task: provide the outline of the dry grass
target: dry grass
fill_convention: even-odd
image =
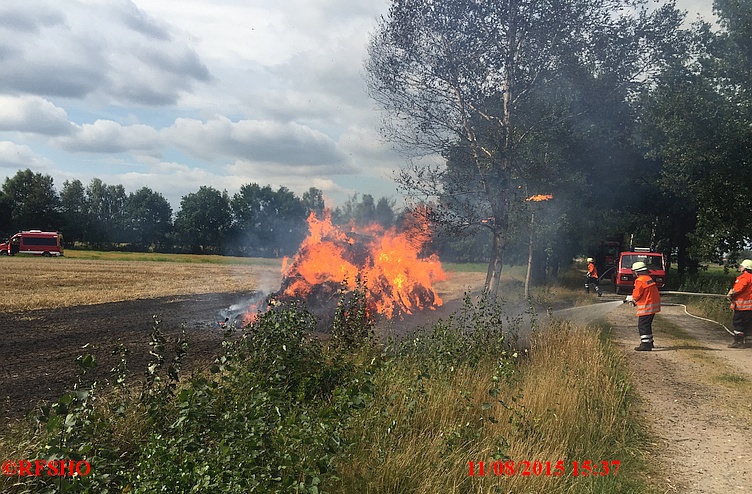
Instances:
[[[246,292],[254,290],[274,290],[279,288],[281,262],[260,262],[252,264],[211,263],[207,255],[207,262],[145,262],[136,257],[132,260],[104,260],[74,258],[66,253],[66,257],[55,259],[36,257],[0,257],[0,271],[5,289],[0,301],[0,312],[6,312],[44,308],[54,308],[185,294],[197,294],[221,292]]]
[[[510,408],[501,407],[488,393],[497,363],[493,358],[479,361],[476,366],[457,369],[448,380],[428,380],[416,390],[418,369],[400,376],[390,374],[382,385],[384,390],[382,417],[376,421],[386,420],[392,426],[370,427],[366,421],[362,425],[361,450],[354,455],[343,476],[344,491],[371,493],[402,492],[427,493],[491,493],[495,492],[566,493],[645,492],[644,486],[631,483],[641,461],[634,456],[634,433],[627,410],[627,384],[620,359],[599,341],[598,332],[587,328],[563,326],[547,328],[533,342],[529,357],[523,365],[518,381],[503,389],[500,397]],[[495,475],[492,466],[496,455],[520,462],[549,462],[552,470],[559,459],[564,461],[566,475]],[[620,475],[599,476],[595,478],[572,477],[572,461],[621,461]],[[485,465],[485,476],[479,477],[476,471],[481,460]],[[469,476],[469,464],[475,462],[476,476]],[[483,403],[495,403],[489,410]]]

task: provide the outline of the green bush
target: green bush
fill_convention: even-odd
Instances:
[[[332,467],[333,459],[346,447],[341,432],[352,412],[364,406],[372,391],[362,369],[358,369],[344,355],[306,338],[316,327],[317,319],[299,304],[280,304],[263,314],[235,340],[226,344],[224,354],[211,369],[211,373],[194,376],[162,411],[163,421],[146,443],[134,469],[140,474],[133,480],[133,492],[159,492],[168,486],[171,492],[318,492],[323,477],[334,474]]]

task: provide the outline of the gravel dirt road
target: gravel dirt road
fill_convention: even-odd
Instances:
[[[649,427],[657,440],[647,448],[655,469],[654,482],[661,492],[674,492],[686,494],[752,492],[752,349],[729,349],[732,338],[723,327],[688,315],[683,306],[671,305],[671,296],[664,296],[662,310],[653,323],[655,349],[651,352],[635,352],[634,348],[639,342],[635,309],[624,303],[607,312],[605,319],[611,328],[612,338],[623,352],[632,376],[634,387],[641,400],[640,417]]]

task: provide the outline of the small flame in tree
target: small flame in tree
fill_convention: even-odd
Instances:
[[[536,202],[545,201],[553,198],[551,197],[554,197],[550,194],[545,195],[541,194],[537,194],[539,195],[534,195],[526,199],[526,201],[531,202],[529,201]]]
[[[398,232],[396,228],[387,229],[375,223],[361,228],[350,224],[347,231],[332,224],[330,211],[326,211],[320,220],[312,212],[308,218],[309,234],[294,256],[283,260],[282,271],[283,279],[281,289],[270,297],[270,301],[290,299],[306,300],[309,304],[324,305],[337,296],[344,281],[349,290],[355,289],[358,280],[363,280],[367,288],[367,304],[369,309],[387,318],[391,318],[425,309],[434,309],[443,303],[433,287],[433,283],[447,278],[436,254],[421,258],[421,252],[430,238],[428,224],[423,220],[413,219]],[[244,319],[245,324],[253,321],[256,313],[248,313]]]

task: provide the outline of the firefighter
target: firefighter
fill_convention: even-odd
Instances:
[[[599,284],[599,278],[598,274],[593,258],[588,257],[587,260],[587,269],[586,280],[585,285],[586,293],[590,293],[590,288],[592,285],[599,298],[602,294]]]
[[[632,294],[626,298],[625,302],[629,302],[637,307],[638,327],[640,338],[640,345],[634,348],[637,351],[651,351],[654,347],[652,328],[652,324],[655,314],[661,311],[660,293],[655,282],[649,275],[649,271],[644,262],[638,261],[632,265],[633,274],[636,276],[634,287]]]
[[[741,348],[745,346],[745,338],[750,335],[750,331],[752,328],[752,260],[746,259],[740,263],[739,268],[740,274],[736,279],[733,286],[727,294],[727,298],[732,302],[730,307],[733,311],[733,317],[732,321],[734,330],[734,340],[729,346],[729,348]]]

